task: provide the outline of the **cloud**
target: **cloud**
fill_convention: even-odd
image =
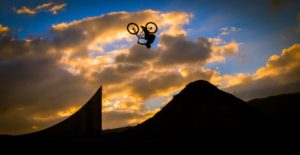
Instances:
[[[13,7],[13,10],[18,14],[25,14],[34,15],[39,13],[43,11],[46,12],[51,12],[52,14],[56,14],[59,12],[57,11],[63,10],[66,6],[68,4],[62,3],[64,4],[56,4],[52,2],[47,2],[49,3],[45,3],[35,6],[37,7],[32,8],[32,9],[26,6],[22,6],[21,8],[17,9],[15,8],[17,7]]]
[[[179,12],[168,12],[170,13],[165,13],[160,16],[162,16],[161,19],[163,19],[166,24],[170,26],[170,28],[162,34],[167,34],[172,36],[185,35],[186,35],[186,31],[181,27],[189,22],[192,17],[193,17],[192,14],[185,13]],[[176,22],[176,24],[172,23],[175,22]]]
[[[227,76],[219,77],[224,79],[219,81],[229,81],[225,78],[230,78],[232,82],[226,84],[225,89],[230,92],[234,92],[240,97],[247,100],[259,97],[263,97],[273,95],[285,93],[299,92],[300,90],[300,55],[300,44],[295,44],[287,49],[283,49],[281,55],[272,55],[263,67],[259,68],[254,74],[244,74],[240,73],[239,75],[226,77]]]
[[[49,3],[45,3],[37,6],[36,5],[35,10],[39,10],[44,9],[49,7],[54,3],[50,2]]]
[[[57,14],[58,11],[64,9],[66,5],[65,2],[64,4],[54,5],[51,9],[50,7],[49,12],[51,12],[53,14]]]
[[[239,50],[240,43],[235,42],[237,41],[232,41],[228,43],[227,43],[220,38],[209,38],[209,40],[211,43],[212,44],[211,49],[212,50],[211,55],[207,63],[219,62],[223,62],[225,61],[225,57],[229,56],[233,56],[237,54]]]
[[[143,65],[127,64],[118,64],[116,65],[112,65],[109,67],[107,67],[100,71],[100,73],[96,74],[99,79],[105,84],[116,84],[116,83],[125,81],[126,79],[130,79],[131,77],[129,76],[135,76],[135,74],[143,69],[144,69],[144,67]]]
[[[297,76],[300,70],[299,71],[300,65],[300,44],[296,44],[286,49],[283,49],[281,54],[280,56],[276,55],[272,55],[267,62],[265,66],[258,69],[255,74],[255,79],[258,79],[270,76],[273,77],[280,77],[280,81],[285,82],[290,82],[294,80],[300,80],[299,76]],[[290,78],[285,75],[290,75],[294,78],[292,79]],[[294,74],[296,75],[292,75],[290,74]]]
[[[8,33],[10,31],[9,27],[5,26],[0,24],[0,35]]]
[[[175,93],[181,89],[187,84],[198,79],[200,79],[209,80],[212,76],[215,73],[212,71],[203,69],[181,68],[180,71],[171,70],[167,71],[155,71],[148,73],[148,76],[136,78],[131,81],[129,85],[133,86],[132,87],[131,91],[131,95],[135,96],[141,100],[144,101],[154,97],[163,96],[169,96],[174,93]],[[152,73],[152,78],[151,76]]]
[[[101,119],[107,120],[106,128],[108,129],[117,128],[121,126],[128,126],[135,125],[140,122],[145,120],[151,117],[157,112],[158,112],[158,109],[155,109],[155,110],[144,113],[122,112],[110,111],[112,112],[103,112],[102,116],[103,118]]]
[[[38,14],[36,13],[38,12],[33,9],[31,9],[25,6],[20,7],[22,8],[16,9],[14,6],[13,10],[18,14],[26,14],[33,15]]]
[[[160,53],[161,53],[158,60],[158,65],[167,65],[165,66],[174,65],[195,64],[203,64],[208,57],[210,56],[211,50],[211,45],[207,38],[198,38],[196,43],[187,39],[186,37],[181,35],[176,37],[167,35],[162,35],[159,49],[161,49]]]
[[[26,45],[26,41],[19,40],[15,40],[13,37],[7,36],[0,36],[0,50],[2,51],[0,55],[0,61],[2,61],[15,57],[22,57],[22,56],[27,54],[28,53],[28,49]]]
[[[143,10],[145,11],[135,12],[129,14],[125,12],[114,12],[104,15],[95,17],[91,17],[85,18],[81,20],[74,21],[67,23],[62,23],[54,25],[52,27],[54,33],[57,33],[58,40],[60,36],[61,38],[59,41],[67,41],[61,39],[71,37],[69,38],[76,39],[74,45],[78,43],[76,41],[80,41],[84,40],[88,41],[90,47],[98,45],[99,43],[103,46],[117,41],[128,40],[136,37],[134,36],[130,36],[127,31],[124,31],[124,27],[126,27],[129,22],[133,22],[139,25],[143,25],[150,21],[155,22],[159,26],[159,30],[166,32],[173,27],[178,27],[178,31],[182,31],[183,29],[179,27],[188,20],[182,17],[189,17],[189,14],[182,12],[175,12],[161,13],[157,11],[151,10]],[[169,19],[167,18],[172,15],[172,18]],[[176,16],[172,14],[178,15]],[[180,32],[173,32],[178,33]]]
[[[63,70],[56,62],[56,60],[45,56],[44,58],[36,58],[33,56],[26,56],[21,58],[11,59],[8,61],[1,61],[0,70],[1,75],[0,78],[2,84],[0,89],[1,95],[1,99],[0,110],[5,118],[0,117],[1,124],[7,124],[7,127],[16,126],[19,121],[13,121],[18,117],[21,119],[27,119],[28,126],[22,127],[26,129],[30,126],[38,126],[42,128],[48,127],[43,125],[38,120],[34,120],[35,116],[46,114],[53,117],[53,119],[46,122],[51,124],[53,120],[57,121],[63,118],[56,114],[59,111],[70,106],[79,105],[85,102],[93,92],[86,88],[91,88],[84,85],[85,81],[82,77],[74,76],[67,71]],[[14,130],[8,131],[1,127],[1,132],[10,133],[14,131]],[[17,127],[15,130],[20,130]],[[28,133],[30,130],[26,130]],[[10,119],[6,119],[10,117]]]
[[[157,58],[158,54],[158,52],[157,52],[152,49],[150,49],[150,51],[145,50],[143,46],[138,45],[134,45],[128,50],[131,52],[122,53],[118,55],[117,55],[115,59],[117,63],[140,63],[145,64],[147,62],[152,61],[152,60]]]

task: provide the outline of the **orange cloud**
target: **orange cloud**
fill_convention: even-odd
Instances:
[[[8,33],[10,29],[8,28],[10,27],[4,26],[0,24],[0,35],[3,34],[7,33],[7,31]]]
[[[31,9],[25,6],[23,6],[19,9],[13,8],[14,11],[18,14],[28,14],[33,15],[38,14],[36,13],[38,12],[33,9]]]
[[[225,44],[221,38],[210,38],[209,42],[210,41],[212,45],[212,53],[210,59],[206,62],[210,63],[217,62],[224,62],[226,58],[224,57],[228,56],[232,56],[237,54],[239,50],[239,46],[240,44],[235,41],[232,41],[226,44],[226,42]]]
[[[165,34],[173,36],[184,35],[186,35],[186,31],[181,27],[189,22],[192,17],[192,14],[189,14],[181,12],[172,12],[170,13],[166,13],[161,15],[162,18],[161,19],[165,24],[166,25],[170,26],[170,28],[162,34]],[[176,23],[178,24],[173,24]]]
[[[21,8],[17,9],[14,7],[13,10],[18,14],[25,14],[34,15],[40,12],[44,11],[51,12],[53,14],[57,14],[58,12],[59,11],[65,8],[66,6],[66,4],[65,3],[61,4],[57,4],[55,5],[54,3],[50,2],[46,3],[45,3],[38,5],[32,9],[26,6],[22,6]]]
[[[80,109],[80,107],[76,106],[71,106],[69,107],[65,110],[57,112],[57,115],[60,117],[67,117],[71,115]]]
[[[46,3],[36,6],[35,9],[36,10],[44,9],[49,7],[54,3],[50,2],[48,3]]]
[[[299,69],[300,65],[300,44],[295,44],[295,45],[283,50],[280,56],[276,55],[272,55],[267,62],[265,66],[258,69],[255,74],[255,79],[258,79],[263,78],[267,76],[278,77],[287,74],[296,70]],[[281,80],[288,80],[283,82],[291,81],[291,79],[283,79]],[[293,77],[293,80],[295,80],[295,77]]]
[[[251,74],[239,73],[238,73],[234,75],[225,75],[221,76],[218,74],[215,75],[217,76],[213,76],[211,80],[212,83],[216,85],[220,88],[226,88],[231,87],[236,85],[241,84],[249,80],[251,80]]]
[[[64,4],[54,5],[51,9],[50,7],[49,12],[51,12],[53,14],[57,14],[58,11],[64,9],[66,5],[65,2]]]

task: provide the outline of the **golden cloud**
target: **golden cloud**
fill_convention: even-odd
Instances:
[[[49,7],[54,3],[50,2],[49,3],[45,3],[37,6],[34,8],[37,10],[44,9]]]
[[[65,2],[64,4],[54,5],[51,9],[50,7],[49,12],[51,12],[53,14],[57,14],[58,11],[64,9],[66,5]]]
[[[31,9],[25,6],[23,6],[19,9],[14,8],[13,10],[18,14],[28,14],[33,15],[38,14],[36,13],[38,12],[33,9]]]
[[[249,99],[279,94],[284,93],[289,93],[296,92],[300,91],[300,86],[299,88],[300,80],[300,44],[295,44],[288,48],[282,50],[281,55],[272,55],[263,67],[259,68],[255,73],[251,74],[245,74],[241,73],[233,76],[229,75],[226,75],[219,77],[214,78],[214,81],[222,85],[224,89],[230,92],[237,92],[237,95],[245,99]]]
[[[245,82],[250,79],[251,79],[251,74],[242,73],[238,73],[234,75],[226,75],[220,76],[218,72],[216,75],[212,77],[211,82],[216,85],[220,88],[226,88],[231,87],[236,85],[241,84]]]
[[[280,56],[276,55],[272,55],[267,62],[265,66],[258,69],[254,75],[254,78],[257,79],[263,78],[267,76],[276,77],[284,75],[299,69],[300,65],[300,44],[295,44],[295,45],[283,50]],[[296,77],[293,77],[293,80],[299,80],[294,78]],[[289,81],[292,79],[284,79]]]
[[[10,31],[9,27],[5,26],[4,26],[0,24],[0,34],[4,34]]]
[[[219,62],[224,62],[226,56],[231,56],[236,55],[236,54],[239,50],[239,46],[240,44],[235,41],[232,41],[226,44],[224,44],[221,38],[210,38],[209,42],[210,41],[212,45],[212,51],[210,59],[206,62],[208,63]]]
[[[45,3],[38,5],[32,9],[26,6],[22,6],[22,7],[18,9],[17,10],[14,6],[13,9],[17,14],[25,14],[34,15],[42,11],[47,11],[52,13],[53,14],[57,14],[58,12],[59,11],[65,8],[66,6],[66,4],[65,3],[61,4],[57,4],[55,5],[54,3],[50,2],[46,3]]]
[[[170,26],[170,28],[162,34],[165,34],[173,36],[184,35],[186,35],[186,31],[182,28],[182,25],[188,24],[191,18],[192,18],[192,14],[185,13],[181,12],[169,12],[171,13],[166,13],[161,15],[161,19],[164,23],[164,25],[166,25]],[[174,24],[174,22],[176,23],[178,24]]]

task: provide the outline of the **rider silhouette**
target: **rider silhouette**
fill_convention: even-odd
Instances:
[[[143,39],[147,40],[146,43],[141,43],[140,44],[139,39],[137,43],[142,45],[146,45],[147,48],[151,48],[151,44],[154,42],[155,38],[155,37],[154,33],[149,32],[147,28],[143,26],[140,27],[143,29],[144,33],[144,38]]]

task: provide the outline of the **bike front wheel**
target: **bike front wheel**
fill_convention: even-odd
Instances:
[[[135,23],[130,23],[127,25],[127,29],[129,33],[133,35],[137,35],[139,31],[139,28],[137,24]]]
[[[146,25],[147,30],[152,33],[156,33],[158,29],[157,25],[153,22],[148,22]]]

